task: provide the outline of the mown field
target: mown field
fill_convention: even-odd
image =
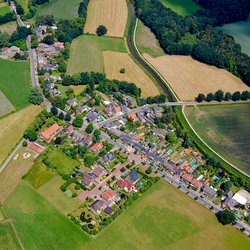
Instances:
[[[189,56],[177,56],[167,55],[154,58],[149,55],[144,54],[145,59],[151,64],[159,71],[169,84],[180,100],[193,100],[197,97],[199,93],[207,94],[210,92],[215,93],[219,89],[223,90],[224,92],[228,91],[232,93],[238,91],[250,90],[240,79],[224,69],[220,69],[197,61],[193,59]]]
[[[68,19],[72,19],[73,18],[78,17],[78,10],[80,2],[82,2],[82,0],[50,0],[49,2],[42,5],[37,8],[37,12],[36,14],[37,16],[52,15],[56,18]]]
[[[19,109],[24,107],[28,105],[29,101],[28,102],[28,97],[30,90],[31,86],[30,81],[29,62],[17,62],[1,59],[0,60],[0,76],[1,74],[0,83],[0,89],[3,93],[15,107],[15,108]]]
[[[142,91],[142,96],[145,97],[158,95],[160,92],[156,85],[146,74],[133,60],[128,53],[122,53],[116,52],[104,51],[103,53],[105,73],[106,73],[107,78],[112,79],[122,80],[135,83]],[[125,69],[125,73],[121,75],[120,71],[123,67]]]
[[[0,117],[12,112],[16,109],[15,108],[1,91],[0,92]]]
[[[0,25],[0,31],[3,32],[8,32],[6,33],[11,34],[17,29],[17,25],[15,21],[11,21],[13,22],[10,22],[3,24]]]
[[[85,33],[95,34],[96,30],[99,25],[104,25],[107,29],[107,36],[123,37],[125,30],[127,22],[128,14],[128,10],[126,0],[91,0],[88,7],[88,12],[86,24],[84,29]]]
[[[0,164],[1,164],[15,146],[19,139],[22,137],[24,132],[33,121],[34,119],[40,112],[42,110],[40,106],[33,106],[31,105],[23,109],[12,114],[10,114],[4,117],[0,118],[0,143],[1,141],[0,148]]]
[[[160,0],[161,3],[167,7],[171,9],[180,15],[184,16],[193,14],[193,13],[202,8],[193,0]]]
[[[204,141],[218,153],[230,162],[248,174],[250,174],[250,160],[249,156],[250,148],[250,105],[235,105],[223,106],[200,106],[196,108],[192,107],[186,107],[186,113],[188,118],[194,128]]]
[[[204,249],[204,241],[206,245],[206,249],[248,249],[249,243],[249,239],[230,226],[223,226],[219,224],[213,214],[191,199],[177,189],[162,181],[156,184],[135,203],[120,216],[106,229],[96,237],[92,239],[85,234],[75,225],[61,213],[57,210],[33,189],[29,186],[22,183],[3,209],[6,215],[12,219],[19,236],[23,244],[25,249],[125,249],[191,249]]]
[[[102,51],[108,51],[127,52],[126,46],[123,38],[100,37],[92,35],[83,35],[73,40],[71,47],[70,60],[69,58],[67,69],[67,74],[72,74],[76,73],[89,71],[100,72],[104,72],[104,67]]]
[[[164,51],[161,48],[158,41],[148,27],[146,27],[139,19],[136,33],[136,43],[140,52],[143,54],[144,53],[146,53],[153,57],[156,57],[164,55]]]

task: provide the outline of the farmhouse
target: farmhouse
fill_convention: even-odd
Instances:
[[[13,57],[16,53],[22,54],[20,53],[24,54],[23,53],[20,49],[21,48],[14,46],[12,46],[9,48],[10,47],[2,48],[1,55],[5,57],[9,58]]]
[[[48,142],[51,142],[52,139],[56,133],[60,130],[60,126],[56,123],[54,124],[48,128],[44,130],[44,131],[39,134],[39,135],[41,138],[42,139]]]

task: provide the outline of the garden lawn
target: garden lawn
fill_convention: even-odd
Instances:
[[[161,3],[165,6],[171,9],[177,13],[178,14],[182,16],[190,15],[197,11],[201,9],[201,5],[200,7],[194,0],[160,0]]]
[[[196,131],[206,143],[227,160],[248,174],[250,174],[250,160],[249,156],[250,148],[250,119],[249,115],[250,111],[250,104],[235,104],[233,105],[201,106],[195,108],[193,107],[187,107],[186,112],[188,119]]]
[[[36,14],[37,16],[52,15],[56,18],[59,19],[59,18],[66,19],[72,19],[76,17],[78,17],[78,10],[79,6],[82,1],[83,0],[50,0],[49,2],[39,6],[37,9],[37,13]]]
[[[15,108],[19,109],[24,107],[28,105],[29,103],[28,97],[30,90],[31,86],[30,81],[29,62],[17,62],[1,59],[0,60],[0,76],[1,74],[0,83],[0,89],[3,93],[15,107]]]
[[[26,249],[115,249],[191,249],[204,249],[204,243],[206,249],[225,249],[229,250],[248,249],[249,245],[249,239],[231,226],[223,226],[217,222],[216,217],[208,210],[175,188],[163,181],[159,181],[110,225],[96,237],[91,239],[52,206],[41,196],[29,186],[22,184],[4,207],[4,211],[13,221],[19,236],[23,244]]]
[[[106,37],[104,36],[100,37],[93,35],[83,35],[73,40],[71,47],[70,60],[69,58],[67,69],[67,74],[73,75],[71,74],[89,71],[100,72],[104,72],[104,67],[102,51],[108,51],[127,52],[126,46],[123,38]]]
[[[81,163],[77,160],[72,159],[62,152],[57,148],[52,148],[48,156],[48,161],[54,165],[55,166],[56,166],[57,171],[65,173],[68,173],[72,171],[74,167],[81,165],[79,164]]]
[[[157,57],[163,55],[164,55],[164,51],[161,48],[158,41],[148,27],[147,27],[139,20],[138,19],[138,24],[136,32],[136,43],[140,52],[143,54],[144,53],[146,53],[153,57]]]
[[[0,165],[22,137],[24,132],[33,121],[36,116],[40,113],[42,109],[40,106],[35,106],[31,105],[23,109],[12,114],[10,114],[4,117],[0,118],[0,143],[1,141],[0,148]]]
[[[18,241],[12,228],[10,224],[11,223],[5,222],[1,223],[0,224],[0,246],[1,250],[18,250],[22,248],[19,245]]]
[[[81,203],[79,199],[70,197],[60,190],[60,186],[64,184],[66,182],[60,177],[62,176],[54,176],[54,177],[38,189],[39,193],[44,197],[55,207],[66,215],[69,213],[71,213],[81,205]]]

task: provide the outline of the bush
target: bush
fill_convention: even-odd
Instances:
[[[152,172],[152,168],[150,166],[146,171],[147,174],[151,174]]]
[[[120,71],[121,74],[124,74],[126,70],[124,69],[126,68],[121,68]]]
[[[64,185],[60,185],[62,186],[60,188],[62,192],[65,192],[67,189],[68,188]]]
[[[23,141],[22,145],[23,147],[27,147],[28,146],[28,142],[27,141]]]
[[[77,193],[73,193],[72,196],[74,198],[76,198],[78,196]]]

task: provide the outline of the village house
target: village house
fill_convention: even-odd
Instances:
[[[229,197],[225,199],[222,203],[223,208],[230,209],[230,210],[234,210],[238,207],[239,203],[234,199],[230,197]]]
[[[109,189],[105,191],[104,191],[101,196],[102,196],[102,197],[105,201],[109,203],[109,205],[114,204],[114,203],[118,198],[116,193],[110,189]]]
[[[92,173],[94,175],[92,176],[99,179],[107,173],[105,169],[102,167],[99,166],[95,168]]]
[[[121,114],[122,112],[122,110],[120,106],[114,106],[113,109],[114,113],[117,115]]]
[[[81,182],[86,188],[88,188],[93,185],[93,181],[89,173],[85,172],[83,172],[83,176]]]
[[[71,133],[70,134],[74,132],[74,126],[71,125],[67,127],[67,132]]]
[[[72,136],[73,140],[78,143],[80,143],[80,142],[83,137],[83,135],[79,132],[75,130],[74,131],[71,136]]]
[[[83,146],[88,147],[92,144],[93,136],[94,135],[90,134],[86,136],[85,136],[79,144],[79,145]]]
[[[90,149],[95,152],[100,152],[104,146],[102,143],[93,143],[95,144],[91,145]]]
[[[66,105],[70,107],[72,107],[76,105],[77,105],[77,100],[75,97],[74,99],[68,100],[66,101]]]
[[[134,113],[127,116],[127,118],[133,122],[133,123],[139,120],[138,119],[138,118],[136,114]]]
[[[55,135],[60,129],[60,126],[56,123],[54,124],[48,128],[44,130],[44,131],[39,134],[40,138],[48,142],[51,142],[52,139]]]
[[[115,212],[112,208],[108,207],[107,206],[104,210],[104,211],[107,215],[112,216]]]
[[[198,191],[200,190],[203,185],[204,184],[196,179],[192,179],[191,182],[190,182],[193,187]]]
[[[104,202],[100,200],[95,200],[97,201],[93,202],[90,206],[93,210],[95,213],[95,214],[99,215],[100,213],[104,208],[106,206]]]
[[[134,187],[133,184],[131,184],[128,180],[124,179],[126,180],[122,179],[119,179],[117,182],[117,184],[118,188],[123,189],[128,192],[132,191]]]
[[[216,197],[217,191],[213,188],[208,185],[205,185],[205,187],[203,189],[204,196],[205,195],[208,197],[212,200]]]
[[[115,156],[113,152],[108,152],[110,153],[105,154],[102,158],[101,160],[106,163],[111,162],[115,159]]]
[[[89,112],[87,116],[87,121],[90,122],[97,122],[99,117],[99,115],[93,112]]]
[[[132,182],[130,183],[135,184],[140,178],[138,172],[136,170],[132,170],[134,171],[130,172],[127,178],[129,182]]]
[[[185,183],[189,185],[193,178],[192,176],[186,173],[184,173],[181,177],[181,178]]]

